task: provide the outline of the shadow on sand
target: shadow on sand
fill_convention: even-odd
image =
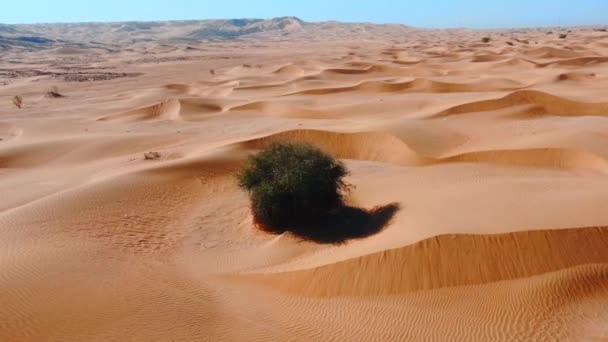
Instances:
[[[293,226],[287,229],[274,229],[266,227],[259,227],[264,231],[275,234],[279,234],[287,231],[302,240],[323,244],[342,244],[350,240],[365,238],[378,233],[384,229],[390,222],[394,216],[400,209],[399,203],[392,203],[387,205],[376,207],[370,210],[347,206],[342,206],[335,210],[330,214],[317,221],[304,224],[300,226]]]

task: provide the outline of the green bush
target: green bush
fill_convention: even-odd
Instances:
[[[348,192],[350,187],[343,179],[348,173],[343,163],[335,159],[312,145],[297,143],[275,143],[257,154],[250,157],[247,163],[238,176],[240,187],[249,192],[253,215],[257,223],[267,230],[274,233],[281,233],[302,225],[322,220],[343,207],[342,201],[344,194]]]

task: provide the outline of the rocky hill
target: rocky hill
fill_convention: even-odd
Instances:
[[[324,22],[313,23],[305,22],[295,16],[269,19],[242,19],[183,21],[92,23],[64,23],[52,24],[0,25],[0,48],[18,47],[25,48],[38,48],[64,46],[81,46],[126,45],[144,42],[170,43],[251,39],[275,40],[296,38],[315,39],[321,37],[325,39],[355,37],[375,37],[405,33],[411,28],[402,25],[358,23]]]

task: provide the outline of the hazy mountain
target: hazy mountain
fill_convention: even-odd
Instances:
[[[330,22],[308,23],[293,16],[269,19],[243,19],[184,21],[144,22],[86,23],[32,24],[18,25],[0,25],[0,46],[38,47],[75,44],[80,45],[119,45],[148,42],[171,43],[216,40],[255,39],[276,39],[305,38],[314,39],[320,37],[326,38],[363,37],[376,37],[384,35],[393,35],[407,32],[409,28],[402,25],[382,25],[363,23],[350,23]]]

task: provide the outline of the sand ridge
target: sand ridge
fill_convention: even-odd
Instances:
[[[375,40],[313,36],[321,29],[287,18],[266,22],[291,32],[282,39],[265,37],[200,43],[175,41],[127,43],[138,32],[135,23],[116,25],[122,48],[110,51],[97,47],[59,47],[49,50],[53,60],[40,51],[12,50],[3,52],[3,66],[11,77],[0,85],[0,250],[0,341],[245,341],[405,340],[422,341],[602,340],[608,338],[608,210],[608,131],[606,90],[608,86],[608,36],[588,28],[573,28],[566,39],[542,29],[501,31],[423,30],[401,27],[374,27]],[[238,188],[234,176],[250,154],[278,141],[310,143],[343,160],[350,171],[347,181],[355,185],[346,202],[367,209],[398,202],[402,206],[388,226],[374,235],[335,246],[301,241],[288,234],[269,236],[254,228],[246,194]],[[172,25],[162,24],[149,30],[171,29],[171,37],[184,33]],[[20,93],[24,98],[24,109],[12,107],[11,98]],[[52,86],[57,86],[62,98],[44,96]]]

